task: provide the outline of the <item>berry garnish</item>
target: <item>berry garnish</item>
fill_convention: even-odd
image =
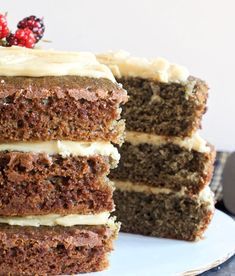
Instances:
[[[43,19],[37,18],[36,16],[32,15],[30,16],[25,18],[19,22],[17,26],[19,29],[23,29],[27,28],[31,30],[34,34],[37,43],[41,38],[42,38],[45,30],[45,28],[44,24]]]
[[[43,19],[37,18],[37,17],[33,15],[25,18],[19,22],[17,26],[18,28],[15,33],[10,32],[7,24],[6,15],[0,14],[0,46],[10,47],[11,46],[18,46],[30,48],[33,48],[37,42],[41,39],[44,33],[45,29]]]
[[[7,41],[6,46],[10,47],[8,46],[16,46],[18,44],[18,40],[15,36],[15,34],[10,33],[6,38],[6,43]]]
[[[29,48],[33,48],[35,46],[36,40],[33,32],[29,28],[25,28],[23,29],[18,29],[15,33],[14,35],[17,40],[17,45],[20,46]]]
[[[9,33],[9,29],[7,25],[6,15],[0,14],[0,39],[7,37],[7,36]]]

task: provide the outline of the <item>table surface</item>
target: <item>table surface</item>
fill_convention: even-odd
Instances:
[[[210,276],[214,275],[219,276],[230,276],[235,275],[235,255],[221,265],[215,268],[201,274],[201,276]]]
[[[230,276],[235,275],[235,255],[219,266],[201,274],[201,276],[210,276],[214,275],[219,276]],[[231,214],[228,213],[222,201],[216,204],[216,208],[221,210],[233,217],[235,221],[235,216]]]

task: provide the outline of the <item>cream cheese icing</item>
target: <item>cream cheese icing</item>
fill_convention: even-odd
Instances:
[[[187,195],[184,188],[177,192],[171,189],[167,188],[165,188],[153,187],[142,184],[136,184],[130,181],[125,181],[113,180],[117,189],[122,191],[135,192],[151,194],[158,194],[162,193],[166,194],[173,193],[177,196],[181,197]],[[209,204],[209,208],[214,206],[214,201],[213,194],[211,190],[208,185],[203,189],[202,189],[200,193],[196,196],[194,197],[197,197],[199,201],[206,202]]]
[[[171,63],[163,58],[158,58],[149,60],[145,58],[133,57],[127,52],[122,50],[115,52],[111,51],[106,53],[96,54],[97,58],[100,62],[109,66],[115,77],[119,78],[123,76],[132,77],[140,77],[146,79],[151,79],[166,83],[171,82],[182,82],[186,81],[189,75],[188,71],[185,67],[175,64]]]
[[[75,75],[94,78],[106,78],[114,82],[116,82],[109,68],[103,64],[99,63],[94,54],[87,52],[72,52],[60,51],[37,49],[30,49],[23,47],[12,46],[14,47],[0,47],[0,76],[29,76],[33,77],[54,76]]]
[[[42,225],[43,226],[54,226],[58,225],[66,227],[68,227],[76,225],[96,225],[111,224],[115,221],[114,220],[113,218],[109,218],[110,214],[109,212],[101,212],[103,213],[95,214],[81,215],[77,214],[63,215],[56,214],[42,215],[33,216],[17,217],[0,217],[0,223],[3,223],[11,225],[26,226],[31,226],[38,227]]]
[[[0,151],[16,151],[25,152],[42,153],[46,153],[50,155],[59,154],[64,157],[71,155],[76,156],[85,156],[98,155],[109,156],[118,162],[120,158],[117,148],[108,142],[87,142],[65,141],[42,141],[40,142],[22,142],[8,143],[0,144]]]
[[[162,145],[168,143],[172,143],[191,151],[192,150],[203,153],[207,153],[210,152],[210,147],[208,146],[206,141],[202,138],[200,136],[198,132],[196,132],[190,137],[183,138],[175,137],[170,137],[162,136],[151,134],[139,132],[126,131],[126,141],[134,145],[137,145],[143,143],[147,143],[155,145]]]

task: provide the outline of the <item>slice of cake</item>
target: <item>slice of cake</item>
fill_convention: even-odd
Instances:
[[[28,49],[17,47],[11,48],[0,48],[0,162],[0,274],[25,275],[60,275],[103,270],[108,266],[108,254],[113,248],[113,242],[117,235],[119,226],[109,214],[114,210],[113,195],[113,185],[107,177],[110,170],[117,166],[119,155],[117,150],[112,143],[122,144],[124,124],[120,117],[120,106],[127,101],[126,91],[117,84],[111,72],[105,65],[101,65],[91,53],[75,53]]]
[[[208,87],[203,81],[189,76],[188,71],[184,67],[172,64],[162,58],[151,60],[132,57],[126,52],[109,53],[96,55],[99,60],[110,67],[116,78],[128,92],[129,100],[123,111],[123,116],[126,120],[127,131],[126,136],[126,141],[120,150],[121,160],[118,168],[111,172],[111,178],[115,181],[116,189],[114,197],[117,208],[116,213],[122,224],[122,230],[128,232],[161,237],[181,239],[193,241],[201,237],[211,220],[214,209],[213,197],[208,186],[212,176],[215,151],[213,147],[200,137],[197,131],[200,126],[202,116],[206,109],[206,102],[208,94]]]
[[[124,128],[124,122],[120,118],[120,111],[119,104],[126,100],[126,94],[116,82],[111,72],[106,66],[99,64],[94,55],[90,53],[64,53],[53,51],[44,52],[39,50],[25,49],[22,50],[15,47],[9,48],[1,48],[0,55],[1,62],[0,67],[2,74],[0,83],[1,91],[0,100],[1,106],[0,129],[0,138],[1,142],[10,141],[45,141],[49,140],[90,141],[105,141],[119,144],[122,143],[122,135]],[[14,63],[6,59],[9,58],[15,58]]]

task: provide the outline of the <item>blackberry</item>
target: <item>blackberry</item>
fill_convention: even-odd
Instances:
[[[11,33],[6,37],[6,42],[7,42],[6,46],[11,47],[9,46],[14,46],[18,45],[18,40],[15,36],[15,34]]]
[[[23,29],[27,28],[31,30],[33,32],[36,42],[37,43],[43,36],[45,30],[45,26],[43,21],[44,20],[33,15],[30,16],[25,18],[20,21],[17,26],[19,29]]]

